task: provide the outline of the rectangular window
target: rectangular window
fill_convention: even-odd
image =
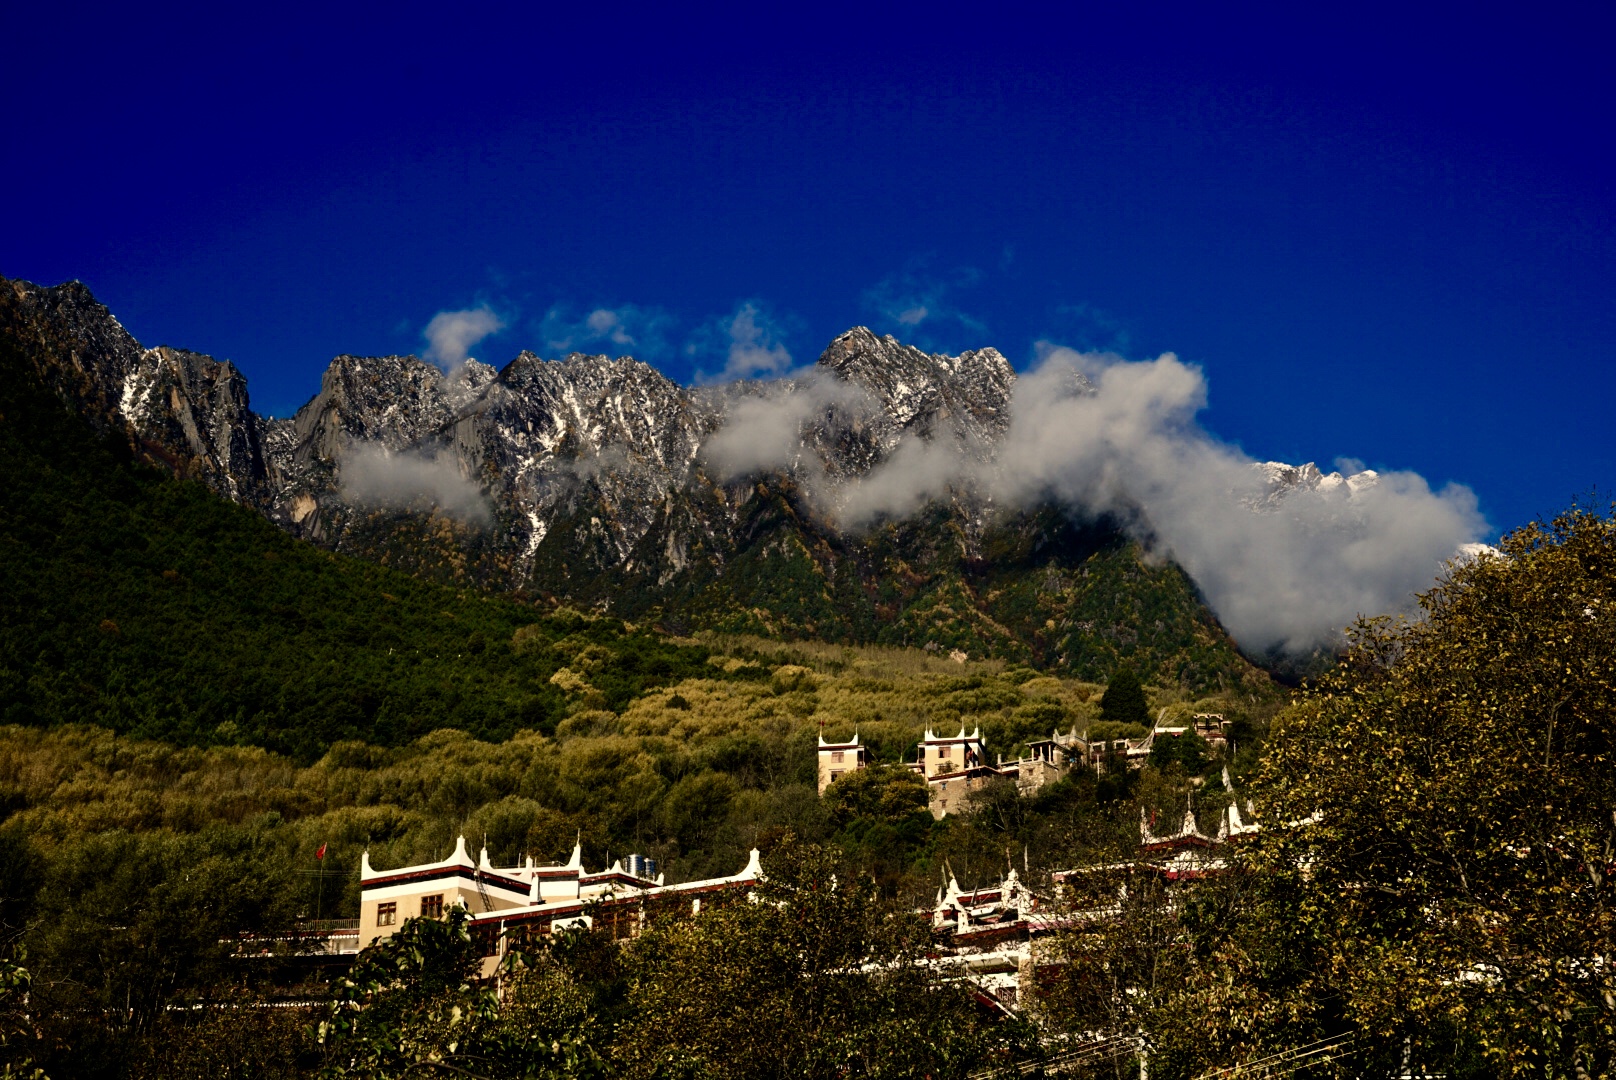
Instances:
[[[442,916],[443,904],[442,893],[422,897],[421,904],[421,917],[437,919]]]
[[[376,915],[376,926],[382,926],[395,925],[398,906],[396,902],[384,902],[378,904]]]
[[[831,757],[833,763],[842,763],[844,759],[844,751],[833,751]]]
[[[830,780],[833,782],[843,774],[843,770],[832,770],[830,773]]]
[[[951,746],[943,746],[938,751],[938,755],[940,758],[947,759],[951,757]]]

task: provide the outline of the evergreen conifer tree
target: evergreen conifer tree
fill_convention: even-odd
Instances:
[[[1149,708],[1141,681],[1131,666],[1123,665],[1114,672],[1100,701],[1102,719],[1150,726]]]

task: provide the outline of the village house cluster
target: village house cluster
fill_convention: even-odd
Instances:
[[[657,915],[698,916],[706,903],[748,894],[764,877],[759,850],[751,850],[747,864],[734,875],[670,885],[642,856],[630,856],[596,872],[584,869],[580,843],[562,865],[536,865],[530,857],[517,866],[494,867],[485,848],[474,861],[462,836],[450,856],[442,861],[383,870],[372,867],[368,852],[362,857],[360,919],[270,938],[250,934],[238,944],[238,957],[289,955],[323,965],[347,965],[362,947],[395,934],[409,918],[440,918],[457,906],[467,913],[470,932],[482,949],[482,978],[495,979],[506,952],[526,941],[575,928],[591,928],[624,942],[636,937]],[[1079,911],[1070,890],[1086,875],[1121,872],[1157,874],[1169,883],[1196,879],[1224,868],[1223,847],[1258,832],[1247,803],[1243,812],[1225,769],[1222,780],[1230,801],[1217,814],[1217,827],[1203,827],[1192,804],[1173,828],[1165,827],[1146,812],[1141,814],[1139,854],[1126,863],[1053,872],[1043,888],[1035,888],[1011,865],[994,882],[967,891],[948,868],[929,909],[919,913],[931,923],[934,949],[926,963],[947,967],[954,977],[965,979],[983,1006],[1013,1014],[1028,1007],[1048,969],[1062,960],[1048,945],[1054,932],[1095,925],[1116,917],[1115,906]],[[958,763],[951,756],[933,755],[933,762]]]
[[[996,778],[1013,779],[1024,796],[1067,776],[1075,767],[1102,771],[1113,764],[1137,769],[1145,763],[1159,739],[1179,738],[1191,732],[1207,741],[1214,750],[1227,746],[1227,722],[1221,714],[1195,713],[1189,725],[1165,726],[1159,722],[1143,738],[1091,739],[1074,731],[1064,734],[1054,731],[1048,739],[1028,743],[1025,756],[1008,762],[1000,758],[989,763],[979,726],[967,735],[963,723],[955,736],[938,736],[928,727],[918,747],[916,760],[907,767],[923,776],[929,788],[929,808],[936,819],[961,810],[972,794]],[[869,766],[869,751],[856,732],[849,742],[827,742],[821,734],[818,744],[818,791],[821,796],[839,777]]]
[[[705,902],[751,890],[763,877],[759,850],[752,849],[747,864],[733,875],[669,885],[650,858],[632,854],[596,872],[584,868],[581,841],[564,864],[538,865],[530,856],[515,866],[494,866],[485,847],[474,860],[462,836],[446,860],[378,871],[365,851],[360,866],[360,919],[286,941],[244,940],[240,956],[258,955],[291,945],[296,952],[343,963],[366,946],[395,933],[410,917],[439,918],[455,907],[466,909],[473,938],[483,945],[483,977],[494,977],[506,951],[521,941],[581,926],[606,931],[619,940],[634,938],[659,911],[696,916]],[[1222,778],[1228,798],[1213,827],[1203,827],[1192,804],[1173,828],[1141,813],[1139,858],[1124,865],[1055,872],[1045,892],[1036,891],[1010,866],[994,884],[966,891],[948,870],[929,911],[938,962],[956,966],[985,1004],[1013,1012],[1031,991],[1038,968],[1051,962],[1039,940],[1054,930],[1105,916],[1104,912],[1074,912],[1060,894],[1076,876],[1101,870],[1145,870],[1169,881],[1190,880],[1223,868],[1222,846],[1258,832],[1249,803],[1242,810],[1225,767]],[[1204,713],[1182,727],[1157,726],[1141,740],[1087,740],[1074,732],[1033,742],[1019,760],[989,762],[979,729],[944,738],[927,729],[911,768],[927,780],[932,813],[939,818],[962,809],[972,792],[994,778],[1013,778],[1024,792],[1034,791],[1079,769],[1142,765],[1157,739],[1180,737],[1191,730],[1216,746],[1225,742],[1223,717]],[[842,777],[870,765],[870,753],[856,736],[846,743],[819,741],[819,793]]]
[[[346,930],[325,935],[323,951],[346,956],[395,932],[410,917],[439,918],[456,905],[468,911],[471,933],[484,947],[483,977],[493,977],[507,948],[527,938],[579,927],[603,928],[619,940],[636,937],[656,911],[698,915],[704,902],[753,888],[763,877],[759,851],[752,849],[747,865],[734,875],[670,885],[640,856],[631,856],[595,873],[584,869],[580,844],[561,865],[536,865],[530,857],[518,866],[494,867],[485,848],[474,861],[462,836],[448,859],[390,870],[374,870],[366,853],[361,863],[361,913],[356,933]],[[1039,942],[1054,931],[1107,917],[1105,912],[1074,912],[1059,894],[1078,875],[1126,869],[1160,874],[1168,882],[1192,880],[1223,868],[1222,847],[1260,831],[1241,808],[1225,769],[1222,780],[1231,802],[1218,813],[1216,828],[1203,828],[1192,805],[1172,829],[1142,813],[1139,858],[1126,864],[1058,872],[1050,875],[1050,891],[1035,891],[1013,867],[1007,867],[996,883],[966,891],[948,870],[929,911],[921,912],[931,921],[938,963],[953,964],[992,1007],[1013,1011],[1031,990],[1039,967],[1053,962]],[[930,760],[946,768],[958,764],[959,740],[936,740]]]

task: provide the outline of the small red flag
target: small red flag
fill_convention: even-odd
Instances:
[[[328,846],[322,842],[316,853],[317,860],[323,860]]]

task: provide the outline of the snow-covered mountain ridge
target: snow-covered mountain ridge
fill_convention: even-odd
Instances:
[[[39,378],[97,427],[126,437],[139,454],[317,544],[436,578],[584,604],[664,625],[945,647],[1019,657],[1100,677],[1122,657],[1192,685],[1251,673],[1188,579],[1172,560],[1178,540],[1144,558],[1136,506],[1071,497],[1085,460],[1079,452],[1055,475],[1027,408],[1079,409],[1050,428],[1056,438],[1093,419],[1105,442],[1128,427],[1080,365],[1021,379],[996,349],[934,355],[858,326],[834,338],[814,365],[774,380],[686,388],[639,360],[576,353],[554,360],[523,351],[499,369],[471,360],[448,373],[414,356],[335,357],[315,395],[291,418],[263,418],[250,409],[245,380],[232,364],[180,349],[143,347],[79,282],[51,288],[0,279],[0,338],[15,344]],[[1324,475],[1315,467],[1263,463],[1251,483],[1235,479],[1223,499],[1266,511],[1305,491],[1352,493],[1374,487],[1374,474]]]
[[[378,510],[432,510],[432,487],[404,499],[403,486],[351,476],[353,459],[362,449],[384,450],[367,471],[431,462],[486,500],[502,547],[513,554],[510,585],[520,585],[539,543],[584,494],[607,512],[592,517],[619,556],[626,560],[675,493],[693,484],[723,504],[747,488],[743,477],[734,493],[704,474],[701,450],[734,403],[759,394],[802,398],[798,445],[814,470],[832,478],[857,477],[878,466],[903,438],[940,439],[990,452],[1007,427],[1015,374],[1004,357],[991,348],[952,356],[930,354],[858,327],[834,339],[811,374],[768,386],[686,389],[639,360],[576,353],[551,361],[524,351],[499,370],[473,360],[449,374],[414,356],[337,357],[328,365],[318,393],[290,419],[264,418],[249,409],[245,380],[233,365],[183,350],[143,347],[77,282],[51,289],[10,281],[6,290],[6,322],[14,334],[52,357],[57,386],[103,426],[125,427],[145,451],[234,501],[255,507],[294,533],[339,546],[356,519]],[[841,392],[827,397],[818,380],[835,380]]]

